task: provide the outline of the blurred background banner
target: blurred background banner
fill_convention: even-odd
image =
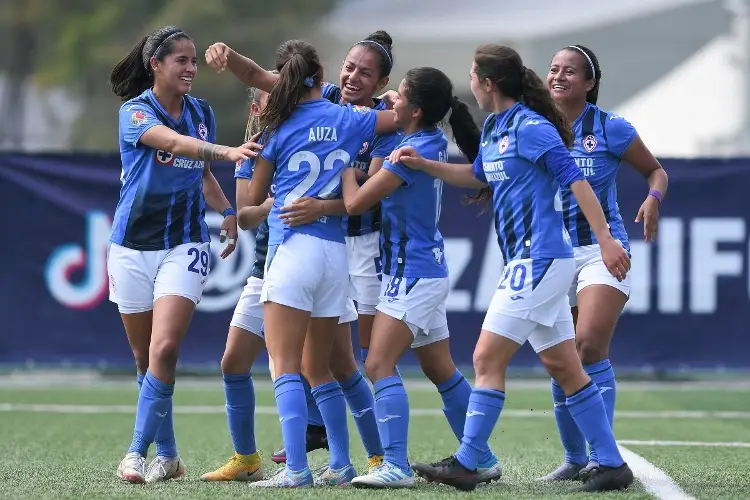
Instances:
[[[388,30],[394,41],[394,66],[388,88],[395,89],[408,68],[431,65],[445,71],[453,81],[456,94],[471,105],[478,124],[484,117],[470,93],[468,73],[476,46],[496,41],[516,48],[528,66],[544,78],[555,51],[571,44],[584,44],[598,55],[603,73],[599,104],[631,121],[651,151],[661,159],[670,177],[670,188],[662,210],[658,244],[643,244],[641,227],[632,222],[647,190],[644,180],[624,165],[619,178],[620,206],[633,244],[632,295],[614,338],[612,358],[618,367],[654,367],[661,370],[750,368],[750,99],[750,0],[579,0],[572,2],[529,0],[522,2],[431,0],[284,0],[271,3],[259,0],[131,0],[123,3],[88,0],[6,0],[0,3],[0,44],[8,56],[0,58],[0,225],[3,234],[0,246],[0,365],[34,363],[132,368],[132,358],[116,307],[108,301],[106,251],[112,213],[118,198],[120,162],[117,152],[117,114],[120,104],[106,82],[113,66],[144,36],[159,26],[178,25],[194,39],[200,67],[191,94],[208,100],[216,114],[219,143],[237,145],[242,141],[247,117],[247,89],[228,73],[216,74],[206,66],[202,54],[211,43],[222,41],[270,68],[278,45],[291,37],[309,40],[318,48],[327,80],[337,82],[341,61],[351,46],[377,30]],[[479,207],[461,205],[462,190],[445,189],[442,225],[453,284],[448,305],[454,355],[459,364],[468,366],[485,310],[503,267],[490,215],[478,215]],[[223,262],[217,258],[221,245],[213,244],[214,268],[180,356],[183,363],[217,370],[233,308],[253,262],[253,234],[244,233],[235,254]],[[218,165],[215,170],[230,199],[235,199],[231,167]],[[513,366],[539,366],[531,350],[524,347]],[[220,217],[211,212],[208,219],[216,236]]]
[[[3,229],[0,317],[0,363],[16,365],[29,363],[130,369],[133,361],[116,306],[108,301],[106,255],[112,215],[119,194],[120,155],[56,155],[0,154],[0,225]],[[648,189],[643,178],[624,165],[618,180],[620,206],[631,240],[633,258],[631,299],[616,331],[612,356],[619,369],[750,369],[750,306],[750,160],[663,160],[670,175],[670,191],[662,210],[658,243],[649,245],[642,241],[642,226],[632,223]],[[503,268],[490,214],[479,215],[479,207],[462,205],[462,196],[469,191],[445,188],[440,228],[446,240],[446,254],[453,286],[448,302],[451,347],[458,365],[471,366],[472,354],[486,309]],[[216,370],[224,348],[229,320],[254,259],[253,234],[242,232],[237,251],[225,261],[219,259],[218,227],[222,217],[212,212],[207,218],[213,237],[211,274],[180,355],[181,363],[203,369]],[[231,200],[234,196],[233,170],[230,165],[217,165],[213,170]],[[512,364],[519,367],[536,367],[539,361],[526,346]],[[416,362],[409,353],[403,363]]]

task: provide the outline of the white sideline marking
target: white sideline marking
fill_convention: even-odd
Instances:
[[[136,405],[84,405],[62,404],[34,404],[0,403],[0,413],[17,412],[79,414],[134,414]],[[673,411],[617,411],[617,418],[636,419],[750,419],[750,412]],[[180,405],[173,408],[177,414],[225,414],[225,405]],[[502,412],[502,418],[553,418],[553,410],[529,410],[507,409]],[[410,409],[410,416],[444,416],[441,409],[434,408]],[[266,415],[277,415],[277,407],[269,406],[256,406],[256,413]]]
[[[746,448],[750,448],[750,443],[746,442],[710,442],[688,441],[671,441],[649,440],[618,440],[618,444],[637,446],[664,446],[668,447],[675,446],[698,447],[725,447]]]
[[[644,486],[647,491],[659,500],[696,500],[694,497],[687,494],[663,471],[639,455],[618,444],[621,455],[628,464],[635,476]]]

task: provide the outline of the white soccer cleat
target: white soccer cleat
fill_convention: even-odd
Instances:
[[[398,467],[385,461],[384,463],[367,474],[362,476],[355,477],[351,482],[352,486],[359,488],[372,488],[376,489],[395,488],[409,488],[415,486],[415,480],[413,475],[404,471]]]
[[[145,483],[146,465],[146,459],[137,452],[129,452],[120,463],[117,470],[117,475],[122,480],[134,484],[141,484]]]
[[[182,477],[185,471],[183,462],[179,456],[170,458],[157,456],[149,465],[145,477],[146,483],[150,483],[161,482]]]

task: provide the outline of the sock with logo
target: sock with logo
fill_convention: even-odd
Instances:
[[[157,431],[162,424],[169,410],[174,389],[174,384],[165,384],[154,377],[148,370],[142,382],[141,389],[139,393],[133,437],[128,452],[136,452],[145,457],[151,443],[154,442]]]
[[[314,387],[312,391],[325,423],[330,453],[330,468],[336,470],[343,468],[351,463],[349,452],[349,438],[346,411],[346,402],[339,383],[334,381]]]
[[[375,398],[375,414],[378,424],[378,429],[384,450],[384,460],[399,467],[403,471],[411,475],[411,471],[408,463],[407,452],[407,443],[409,420],[409,404],[407,395],[401,378],[397,376],[390,376],[374,382]]]
[[[275,397],[281,425],[284,445],[287,460],[286,465],[288,469],[294,472],[302,471],[308,467],[306,451],[306,432],[308,417],[302,377],[299,373],[293,374],[287,374],[280,375],[274,382]]]
[[[167,458],[173,458],[178,456],[175,437],[174,433],[172,403],[170,398],[167,414],[164,418],[156,433],[155,439],[156,447],[156,455]],[[144,375],[137,373],[137,380],[140,392],[144,379]]]
[[[227,421],[235,452],[241,455],[251,455],[257,452],[254,432],[255,398],[253,381],[250,373],[240,374],[230,374],[224,373],[223,377],[226,405]]]
[[[469,383],[457,368],[454,373],[447,381],[436,385],[443,402],[443,411],[452,430],[459,442],[462,438],[472,389]],[[479,460],[480,464],[492,460],[493,454],[487,445]]]
[[[471,394],[466,415],[466,420],[460,446],[455,456],[460,464],[468,470],[475,471],[480,460],[488,445],[489,438],[498,420],[505,401],[505,392],[494,389],[474,388]]]
[[[604,403],[609,423],[613,427],[616,396],[616,384],[614,372],[609,359],[605,359],[595,363],[584,365],[584,369],[593,381],[598,387]],[[598,463],[598,456],[595,449],[591,449],[591,460]]]
[[[566,396],[562,388],[553,379],[551,383],[552,392],[554,407],[554,414],[562,444],[565,451],[565,462],[570,464],[581,465],[586,464],[588,460],[586,444],[586,439],[571,415],[566,404]]]
[[[374,411],[374,398],[369,386],[360,372],[356,371],[352,377],[341,384],[341,388],[357,427],[365,449],[369,457],[376,456],[383,456],[384,452],[383,447],[381,443]]]
[[[573,395],[567,397],[566,404],[572,416],[583,433],[591,449],[597,451],[597,460],[600,465],[611,467],[618,467],[623,464],[623,460],[619,452],[606,412],[602,396],[599,391],[599,387],[592,380]]]

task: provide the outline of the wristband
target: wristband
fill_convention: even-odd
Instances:
[[[657,200],[661,205],[661,203],[663,200],[661,193],[657,190],[651,189],[648,194],[651,196],[652,196],[657,199]]]
[[[226,217],[231,215],[236,217],[237,213],[234,208],[230,207],[221,212],[222,217]]]

